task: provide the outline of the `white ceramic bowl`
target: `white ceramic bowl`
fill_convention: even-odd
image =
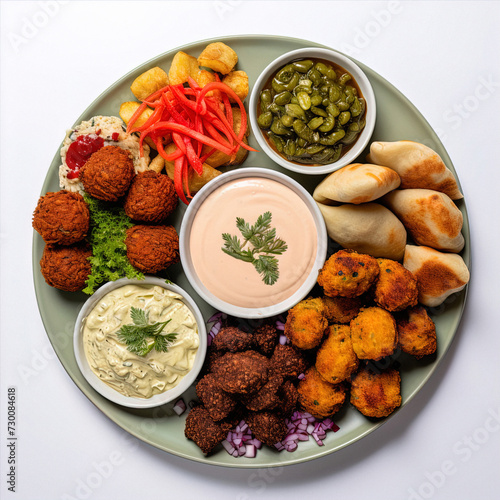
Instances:
[[[120,405],[133,408],[150,408],[162,405],[177,400],[194,382],[201,369],[206,356],[207,344],[207,337],[204,319],[198,307],[191,297],[182,289],[176,285],[167,283],[162,279],[147,275],[144,280],[124,279],[106,283],[85,302],[77,318],[74,331],[74,350],[77,363],[82,373],[90,385],[103,396],[109,400]],[[181,295],[183,301],[192,312],[198,325],[199,346],[192,369],[181,381],[176,387],[146,399],[125,396],[103,382],[92,370],[88,362],[84,351],[82,331],[86,318],[101,298],[110,292],[128,284],[152,286],[159,286]]]
[[[215,309],[235,317],[246,318],[265,318],[280,314],[289,309],[301,300],[311,291],[317,280],[318,273],[325,261],[327,250],[327,233],[323,217],[312,197],[305,188],[285,174],[269,169],[250,167],[252,168],[241,168],[222,174],[208,183],[198,192],[189,205],[184,215],[179,237],[180,255],[183,269],[190,283],[203,300],[212,305]],[[248,177],[262,177],[276,181],[289,188],[300,197],[309,210],[313,218],[316,229],[317,237],[316,245],[317,249],[314,263],[310,273],[297,291],[285,300],[277,304],[265,307],[249,308],[234,305],[221,299],[208,290],[196,273],[190,249],[190,236],[193,222],[200,207],[210,194],[227,182]]]
[[[272,160],[288,170],[309,175],[320,175],[330,173],[354,162],[368,144],[374,130],[376,118],[376,100],[371,84],[364,72],[348,57],[334,50],[319,48],[303,48],[286,53],[276,59],[264,69],[254,84],[249,101],[249,116],[252,130],[260,147]],[[349,72],[357,83],[366,102],[366,125],[354,144],[338,161],[326,165],[312,166],[289,161],[271,148],[257,122],[260,93],[269,79],[282,67],[296,59],[318,58],[333,62]]]

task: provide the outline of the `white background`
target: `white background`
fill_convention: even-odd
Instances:
[[[1,233],[1,348],[0,429],[1,457],[0,495],[2,499],[128,499],[174,497],[242,500],[280,498],[385,499],[498,499],[500,446],[500,346],[498,290],[500,237],[498,228],[500,173],[498,158],[500,86],[500,5],[496,2],[286,2],[216,1],[192,2],[1,2]],[[453,161],[463,187],[470,218],[473,264],[466,311],[453,345],[435,373],[417,397],[385,425],[357,443],[330,456],[296,466],[266,470],[238,470],[208,466],[177,458],[131,438],[96,409],[75,386],[53,353],[39,316],[32,282],[31,247],[32,239],[31,218],[49,165],[67,129],[94,98],[125,73],[158,54],[193,41],[225,35],[256,33],[294,36],[318,42],[343,51],[372,68],[398,88],[416,105],[440,136]],[[6,387],[14,385],[18,388],[18,478],[16,494],[6,490]],[[112,470],[96,479],[96,466],[113,462]]]

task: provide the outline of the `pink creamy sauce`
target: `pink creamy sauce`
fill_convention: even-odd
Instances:
[[[313,216],[304,201],[291,189],[274,180],[258,177],[249,177],[228,182],[211,193],[201,205],[194,219],[191,231],[189,245],[194,268],[202,283],[213,295],[226,302],[235,306],[249,308],[258,308],[278,304],[292,295],[299,289],[312,271],[317,251],[317,232]],[[244,239],[236,226],[236,217],[242,217],[249,225],[254,225],[258,217],[268,211],[272,213],[271,227],[276,229],[276,235],[285,241],[289,248],[279,256],[279,279],[272,285],[266,285],[252,264],[237,259],[221,251],[223,244],[222,234],[227,233],[238,236],[243,243]]]

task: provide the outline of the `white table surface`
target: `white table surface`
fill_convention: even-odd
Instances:
[[[499,498],[500,420],[500,344],[498,291],[500,238],[498,229],[500,170],[498,150],[500,126],[499,2],[261,2],[224,0],[197,2],[1,2],[1,124],[0,217],[1,285],[0,498],[33,499],[116,499],[163,498],[237,500],[284,498],[380,499],[393,500]],[[459,331],[447,355],[419,394],[383,427],[347,448],[316,461],[278,469],[241,470],[213,467],[177,458],[134,439],[104,416],[75,386],[54,354],[39,316],[32,281],[31,247],[32,241],[31,216],[49,165],[65,131],[94,98],[125,73],[158,54],[193,41],[226,35],[255,33],[291,36],[312,40],[343,51],[372,68],[402,91],[417,107],[440,136],[453,161],[463,187],[470,218],[473,264],[467,305]],[[11,386],[17,386],[17,481],[15,494],[7,490],[7,388]]]

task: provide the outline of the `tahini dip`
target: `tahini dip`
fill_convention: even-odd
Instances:
[[[194,268],[203,285],[215,296],[224,301],[235,306],[250,308],[266,307],[280,303],[292,295],[299,289],[313,269],[317,251],[317,230],[312,214],[303,200],[293,190],[277,181],[262,177],[247,177],[233,180],[222,185],[216,189],[204,200],[194,218],[190,234],[189,247]],[[222,233],[238,236],[243,243],[244,239],[236,226],[236,217],[242,218],[250,225],[254,225],[259,216],[269,211],[272,215],[271,227],[276,229],[276,236],[284,240],[288,248],[283,254],[276,256],[279,263],[279,277],[273,285],[265,284],[262,278],[251,263],[240,260],[224,253],[221,249],[223,245]],[[245,248],[251,248],[251,244],[247,242]]]
[[[105,383],[125,396],[141,398],[148,398],[176,387],[193,366],[199,344],[198,327],[193,314],[180,295],[158,286],[125,285],[106,294],[97,304],[84,321],[83,342],[86,357],[93,372]],[[139,356],[129,351],[126,345],[118,340],[117,333],[122,326],[133,323],[130,314],[132,307],[143,309],[149,312],[149,323],[171,320],[161,333],[166,334],[174,332],[178,334],[174,342],[169,345],[168,352],[158,352],[154,349],[145,356]]]

